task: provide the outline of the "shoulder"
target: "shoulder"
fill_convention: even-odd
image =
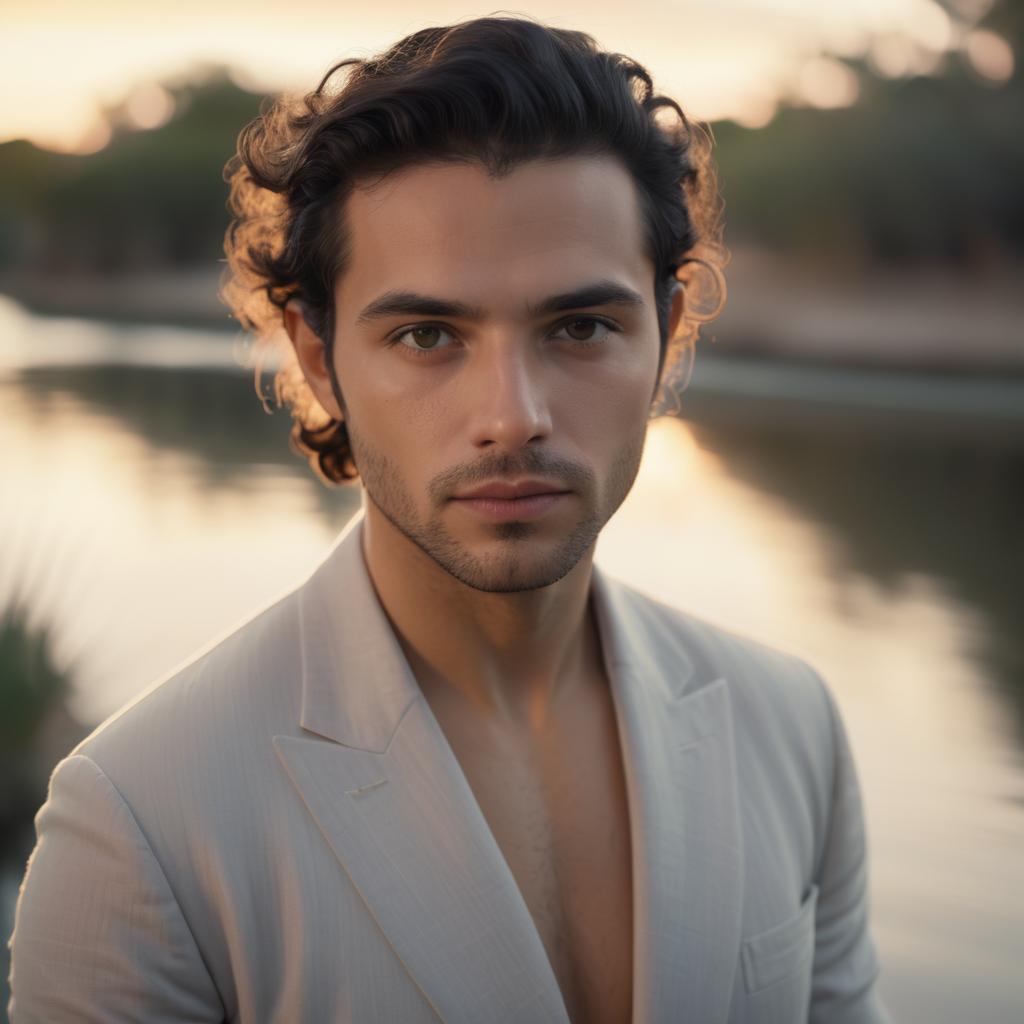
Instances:
[[[298,684],[301,668],[297,602],[298,587],[279,597],[215,639],[104,720],[70,752],[88,757],[114,780],[131,775],[140,764],[162,765],[165,771],[187,763],[190,758],[207,758],[217,751],[224,755],[234,746],[257,734],[266,735],[292,727],[298,716]]]
[[[268,809],[274,808],[282,822],[291,811],[290,787],[273,747],[274,735],[297,732],[301,686],[301,650],[296,591],[279,598],[219,638],[104,721],[53,769],[48,796],[50,831],[75,843],[76,830],[66,825],[68,803],[79,806],[79,814],[103,816],[117,810],[128,824],[120,833],[122,845],[134,858],[152,857],[167,878],[189,920],[201,929],[210,923],[204,906],[217,895],[215,876],[204,873],[222,856],[258,858],[266,848]]]
[[[630,612],[642,626],[646,642],[656,646],[669,664],[673,658],[696,677],[725,676],[743,699],[756,699],[757,695],[789,703],[820,705],[824,702],[826,685],[817,670],[802,656],[709,620],[682,608],[670,605],[632,586],[616,581],[614,585],[630,608]]]
[[[774,748],[817,764],[829,761],[834,753],[838,713],[835,700],[820,672],[803,656],[759,640],[662,601],[626,584],[615,582],[622,600],[629,609],[629,616],[664,676],[680,678],[678,684],[688,691],[723,679],[729,695],[737,741],[763,749]]]

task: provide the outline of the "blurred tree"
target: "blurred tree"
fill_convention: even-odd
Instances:
[[[969,264],[1024,253],[1024,197],[1018,183],[1024,179],[1024,134],[1020,130],[1024,108],[1024,90],[1019,74],[997,90],[980,83],[960,66],[936,77],[881,78],[862,63],[855,65],[861,84],[861,97],[853,107],[832,110],[785,106],[765,128],[750,129],[728,122],[714,126],[731,238],[817,251],[857,261],[937,261]]]
[[[222,179],[223,165],[232,154],[239,130],[258,113],[260,97],[236,86],[223,70],[215,70],[202,80],[169,88],[176,112],[163,127],[150,131],[130,128],[122,107],[107,112],[115,127],[110,143],[99,152],[85,156],[46,153],[23,141],[0,145],[0,265],[18,265],[47,272],[75,270],[106,271],[214,263],[221,258],[227,188]]]
[[[1007,81],[988,81],[974,70],[963,46],[944,55],[936,74],[885,77],[866,60],[847,62],[857,75],[861,91],[856,105],[835,111],[785,106],[767,126],[753,131],[729,122],[716,128],[732,237],[812,250],[839,260],[902,262],[938,261],[976,267],[1024,253],[1024,201],[1018,183],[1024,179],[1024,75],[1017,59]],[[951,19],[953,35],[963,43],[978,29],[996,34],[1017,58],[1024,38],[1024,3],[1018,0],[992,4],[979,20],[977,1],[941,0]]]
[[[727,239],[808,252],[816,258],[861,263],[939,261],[970,266],[1024,254],[1024,199],[1018,183],[1024,179],[1024,79],[1018,62],[1007,82],[987,82],[954,50],[935,75],[887,78],[865,60],[847,62],[861,85],[855,106],[828,110],[788,105],[766,126],[752,130],[727,121],[714,124],[728,219]],[[239,88],[223,70],[213,69],[198,81],[168,87],[176,112],[163,127],[144,131],[132,128],[124,106],[108,112],[114,131],[107,147],[90,156],[56,155],[19,141],[0,146],[0,267],[44,274],[218,265],[227,218],[222,170],[241,128],[257,115],[262,97]],[[1024,27],[1024,2],[1008,0],[991,8],[979,24],[1019,49]],[[966,38],[975,23],[962,12],[966,0],[945,0],[957,33]]]

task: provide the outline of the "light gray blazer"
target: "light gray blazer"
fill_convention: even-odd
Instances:
[[[55,768],[20,896],[12,940],[12,1022],[344,1022],[569,1024],[557,981],[529,911],[456,759],[409,668],[364,567],[359,513],[313,576],[103,723]],[[706,1024],[886,1023],[875,987],[879,966],[869,928],[866,839],[857,779],[838,707],[818,675],[806,663],[659,603],[594,568],[592,591],[623,744],[634,868],[634,1022]]]

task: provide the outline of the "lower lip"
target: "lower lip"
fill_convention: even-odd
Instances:
[[[511,499],[487,497],[475,498],[461,498],[453,499],[457,504],[472,510],[486,518],[497,520],[515,520],[534,519],[544,514],[560,501],[568,497],[570,492],[540,494]]]

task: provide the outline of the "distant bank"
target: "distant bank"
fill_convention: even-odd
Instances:
[[[860,271],[845,277],[833,267],[812,266],[763,251],[737,250],[727,270],[728,300],[721,316],[703,331],[699,351],[723,357],[742,356],[815,364],[947,372],[1024,374],[1024,267],[995,266],[987,273],[968,276],[943,268]],[[237,332],[238,326],[217,297],[220,267],[109,276],[40,276],[12,273],[0,275],[0,290],[34,312],[114,321],[199,326]]]

